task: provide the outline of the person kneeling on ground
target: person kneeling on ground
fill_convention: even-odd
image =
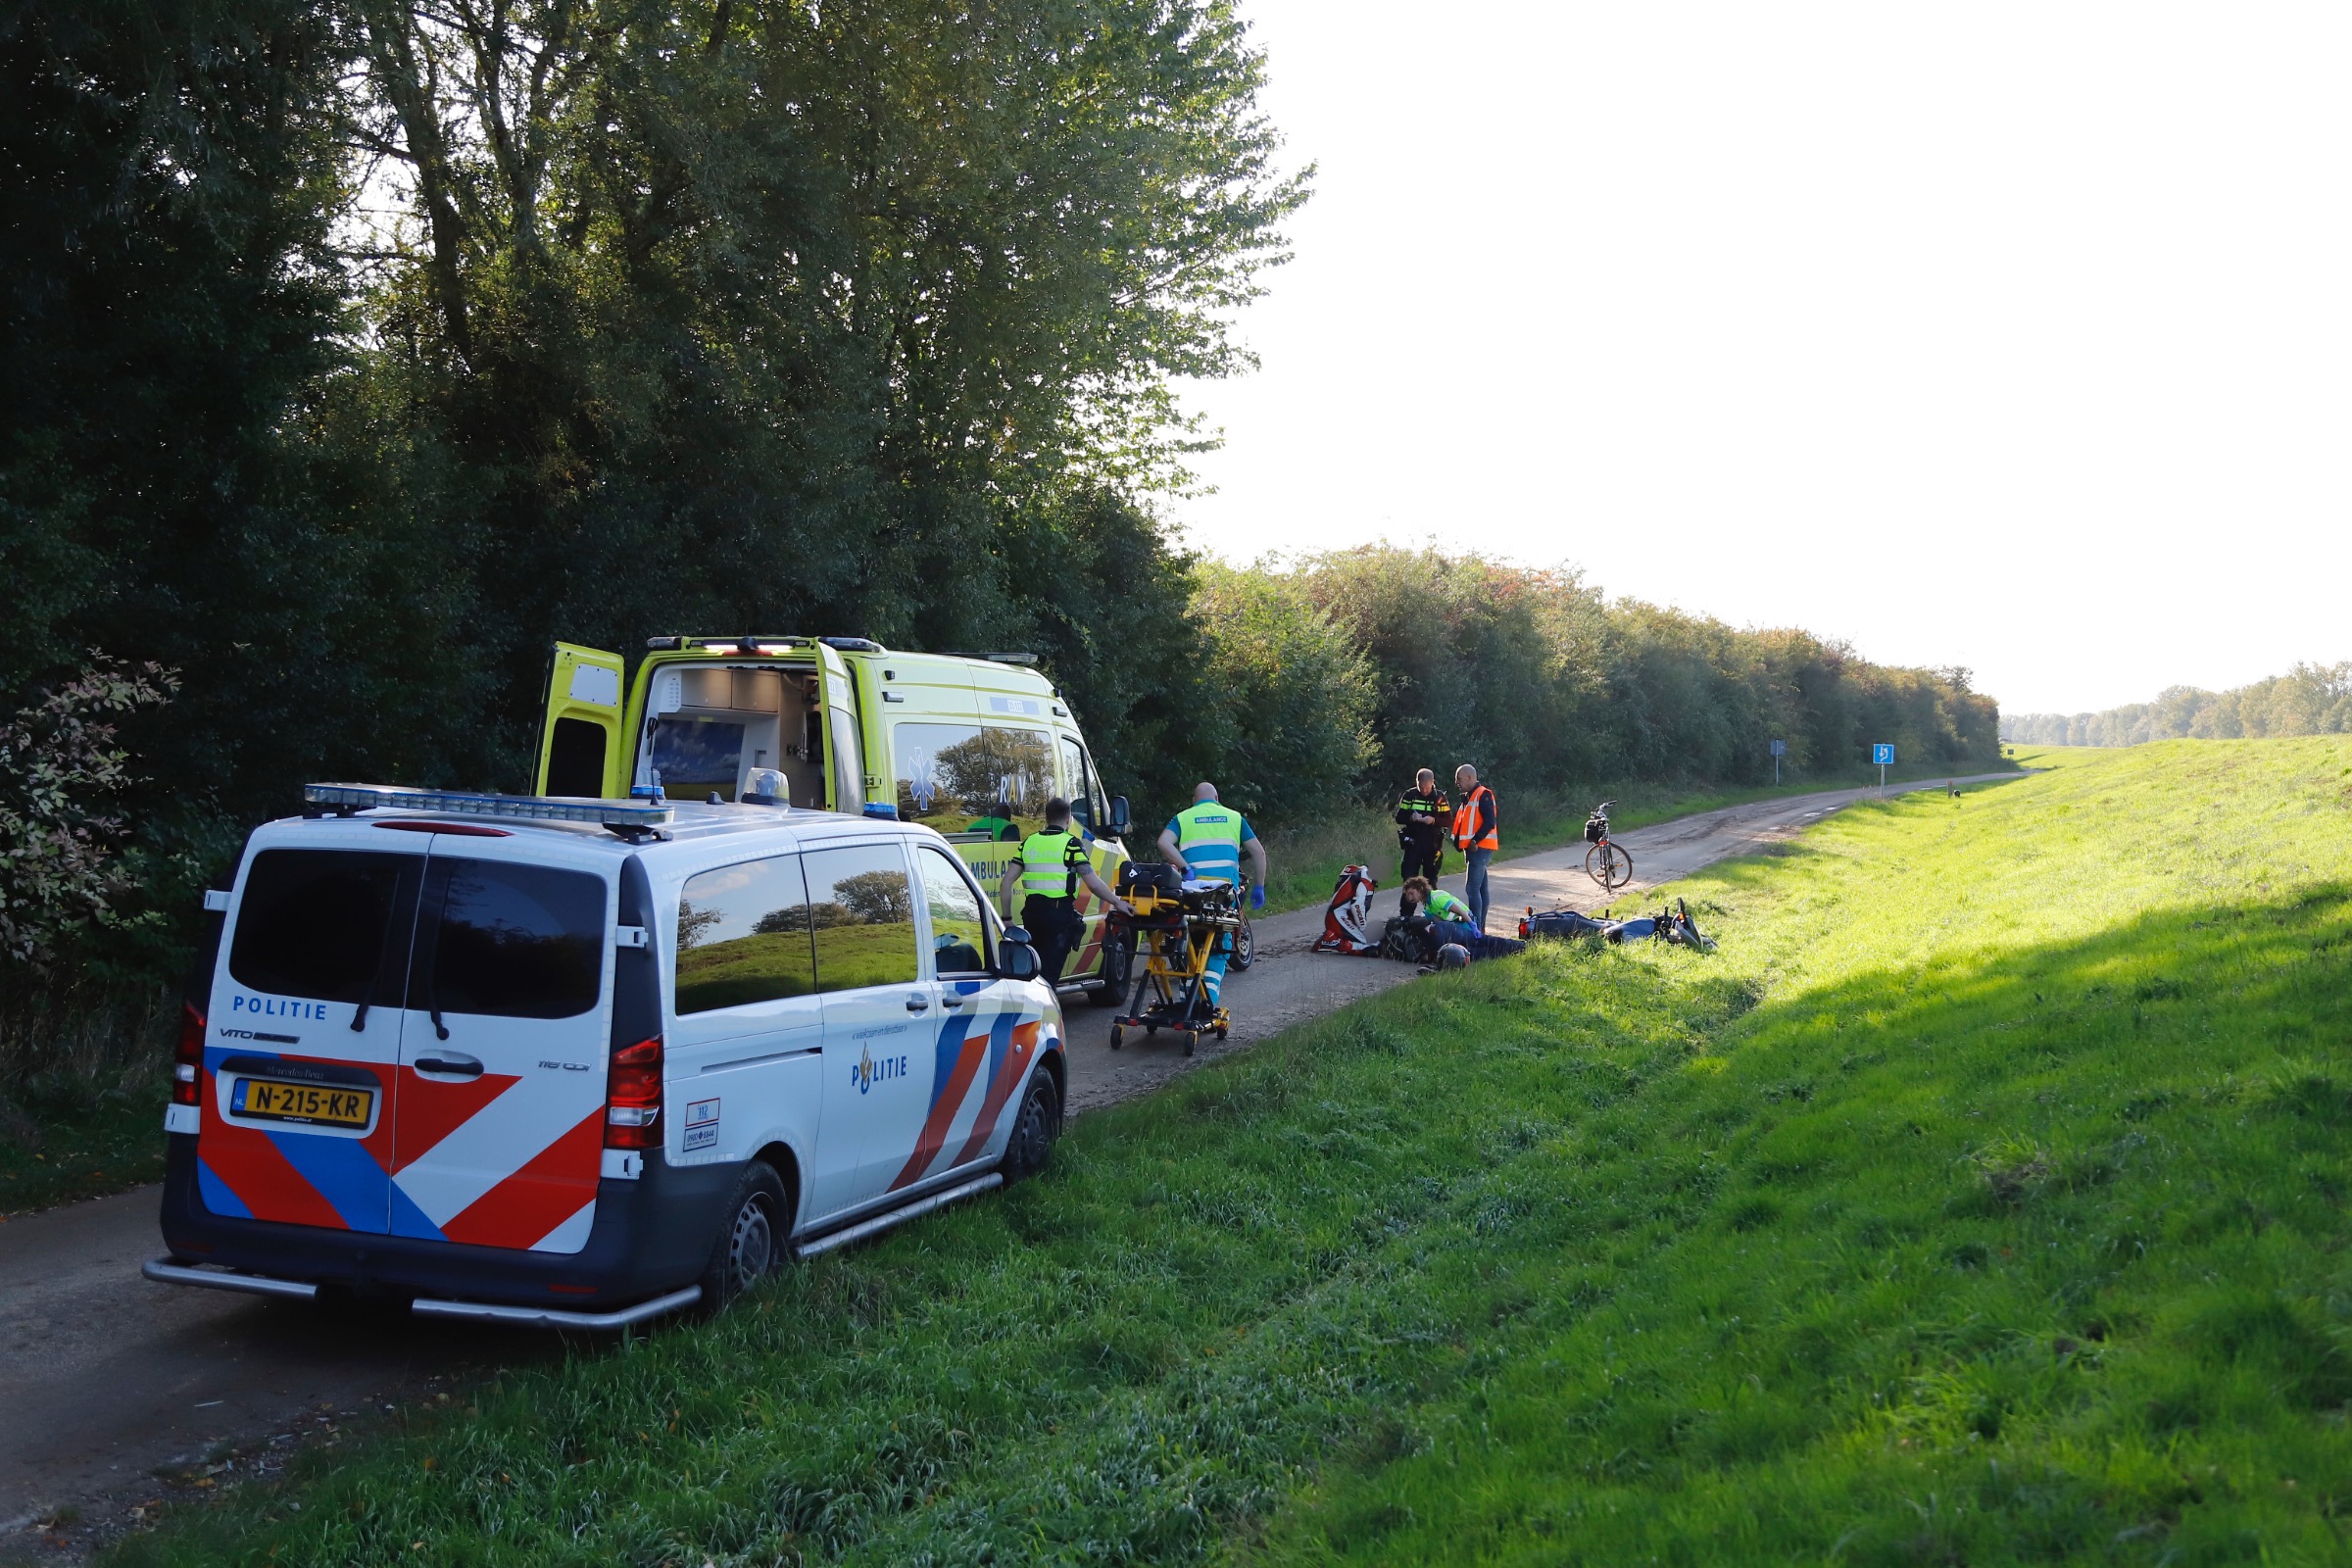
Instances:
[[[1400,896],[1405,919],[1419,917],[1427,921],[1429,954],[1448,943],[1458,943],[1468,951],[1472,958],[1493,957],[1523,951],[1526,944],[1509,938],[1487,937],[1473,922],[1471,907],[1460,898],[1431,884],[1425,877],[1416,876],[1406,879]]]

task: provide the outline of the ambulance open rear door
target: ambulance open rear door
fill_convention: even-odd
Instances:
[[[869,780],[862,774],[860,737],[854,684],[845,660],[838,650],[821,640],[814,643],[819,663],[825,718],[828,804],[833,810],[859,815],[868,797],[868,786],[879,788],[880,779]]]
[[[623,660],[619,655],[559,642],[554,648],[534,795],[617,798],[626,796],[626,759],[621,741]]]

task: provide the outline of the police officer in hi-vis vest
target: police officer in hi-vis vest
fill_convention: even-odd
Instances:
[[[1019,921],[1030,933],[1040,956],[1043,978],[1050,984],[1058,982],[1068,957],[1084,937],[1084,922],[1075,907],[1075,893],[1081,881],[1102,903],[1118,912],[1130,912],[1130,906],[1105,885],[1094,869],[1084,839],[1071,832],[1068,801],[1055,796],[1045,807],[1043,830],[1024,839],[1008,863],[1000,888],[1000,899],[1009,920],[1011,913],[1010,898],[1016,879],[1025,894]]]
[[[1393,819],[1397,823],[1401,855],[1400,883],[1419,875],[1434,883],[1441,875],[1445,832],[1448,824],[1451,808],[1445,794],[1437,788],[1435,771],[1424,767],[1417,774],[1415,788],[1402,794]],[[1399,914],[1406,913],[1400,893]]]
[[[1253,861],[1256,879],[1250,895],[1252,909],[1263,909],[1269,862],[1263,845],[1240,811],[1221,805],[1215,785],[1204,781],[1197,786],[1194,805],[1172,818],[1157,840],[1162,856],[1188,879],[1233,883],[1239,880],[1242,846],[1247,845]],[[1217,1002],[1228,956],[1223,940],[1208,961],[1206,988],[1211,1004]]]

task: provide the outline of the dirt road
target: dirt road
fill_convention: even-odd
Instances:
[[[355,1326],[289,1303],[153,1285],[137,1277],[138,1262],[158,1250],[155,1187],[0,1224],[0,1559],[30,1549],[43,1561],[70,1560],[94,1527],[160,1493],[146,1478],[156,1467],[201,1459],[217,1444],[291,1443],[330,1418],[341,1421],[424,1396],[434,1383],[561,1353],[552,1336],[391,1317]],[[1228,982],[1226,995],[1237,1024],[1231,1040],[1187,1061],[1174,1046],[1140,1040],[1118,1054],[1107,1050],[1107,1012],[1071,1004],[1072,1110],[1107,1105],[1299,1022],[1414,977],[1406,964],[1310,954],[1323,914],[1312,908],[1259,921],[1257,965]],[[1624,833],[1640,877],[1618,900],[1793,833],[1872,791],[1843,790],[1731,808]],[[1522,906],[1598,906],[1579,845],[1494,865],[1491,924],[1498,932]],[[54,1549],[26,1530],[62,1504],[80,1504],[86,1518]],[[1396,907],[1392,885],[1375,905],[1384,917]]]
[[[1119,1053],[1108,1050],[1106,1015],[1076,1004],[1068,1011],[1072,1109],[1078,1111],[1106,1105],[1148,1090],[1196,1065],[1253,1044],[1296,1024],[1415,977],[1413,967],[1382,959],[1316,955],[1308,951],[1322,930],[1323,910],[1313,908],[1261,919],[1254,926],[1259,958],[1250,970],[1227,980],[1224,999],[1236,1025],[1226,1043],[1205,1042],[1190,1062],[1175,1046],[1132,1038]],[[1830,812],[1878,792],[1854,789],[1788,797],[1676,818],[1616,836],[1635,858],[1636,880],[1613,897],[1629,912],[1636,895],[1718,861],[1792,836]],[[1584,843],[1492,865],[1489,930],[1507,935],[1524,907],[1594,909],[1607,903],[1584,871]],[[1373,867],[1383,885],[1373,907],[1382,918],[1396,912],[1395,860]],[[2021,776],[2005,772],[1959,779],[1967,784]],[[1463,882],[1458,870],[1442,878],[1444,886],[1459,893]],[[1940,788],[1939,782],[1890,787],[1889,793]]]

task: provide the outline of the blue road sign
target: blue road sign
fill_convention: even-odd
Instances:
[[[1875,765],[1885,766],[1893,764],[1895,760],[1895,749],[1893,745],[1885,743],[1874,744],[1872,760]]]
[[[1785,740],[1775,739],[1770,742],[1770,755],[1777,758],[1786,755],[1787,747]]]

